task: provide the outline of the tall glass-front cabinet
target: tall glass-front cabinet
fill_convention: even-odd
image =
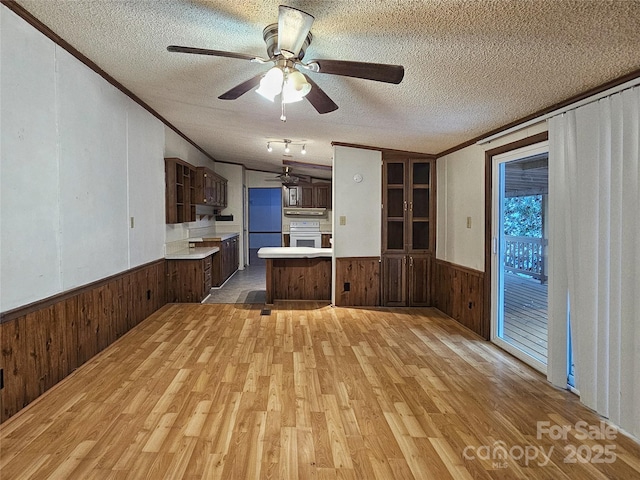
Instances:
[[[435,187],[434,177],[435,169],[435,160],[430,158],[409,158],[396,155],[385,155],[383,159],[382,252],[382,305],[393,306],[429,306],[431,302],[431,261],[434,253],[435,237],[434,211]]]

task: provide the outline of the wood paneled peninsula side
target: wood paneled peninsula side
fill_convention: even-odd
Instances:
[[[276,300],[325,300],[329,302],[331,297],[332,248],[290,247],[264,247],[258,250],[258,257],[266,259],[266,303],[271,304]]]

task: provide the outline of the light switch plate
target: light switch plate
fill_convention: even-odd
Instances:
[[[340,216],[339,221],[341,226],[342,225],[346,225],[346,216]]]

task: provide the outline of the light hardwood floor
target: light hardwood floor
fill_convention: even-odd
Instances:
[[[0,427],[0,476],[1,480],[34,478],[87,479],[420,479],[640,479],[640,446],[618,432],[615,440],[579,440],[578,421],[597,427],[601,418],[580,405],[574,394],[552,388],[539,374],[433,309],[348,309],[305,303],[276,304],[269,315],[261,315],[262,305],[223,305],[177,304],[165,306]],[[566,439],[555,439],[545,431],[538,435],[537,422],[547,421],[549,427],[570,427]],[[575,449],[591,462],[565,463]],[[508,452],[505,460],[491,458],[502,448]],[[545,466],[541,451],[552,454]]]

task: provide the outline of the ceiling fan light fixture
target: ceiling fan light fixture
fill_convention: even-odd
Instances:
[[[300,10],[280,4],[279,9],[278,32],[278,45],[280,54],[289,59],[298,56],[314,21],[314,17]]]
[[[307,153],[306,148],[306,144],[303,144],[301,151],[301,154],[304,155]]]
[[[292,103],[300,101],[308,94],[311,89],[311,85],[303,74],[296,70],[286,72],[282,89],[283,103]]]
[[[289,143],[290,142],[285,142],[285,146],[284,151],[285,153],[289,153],[290,152]]]
[[[284,73],[280,67],[276,66],[268,71],[260,81],[260,85],[256,92],[273,103],[275,96],[281,93],[284,79]]]
[[[267,144],[267,150],[268,152],[272,152],[273,148],[272,150],[271,144],[269,141]]]

